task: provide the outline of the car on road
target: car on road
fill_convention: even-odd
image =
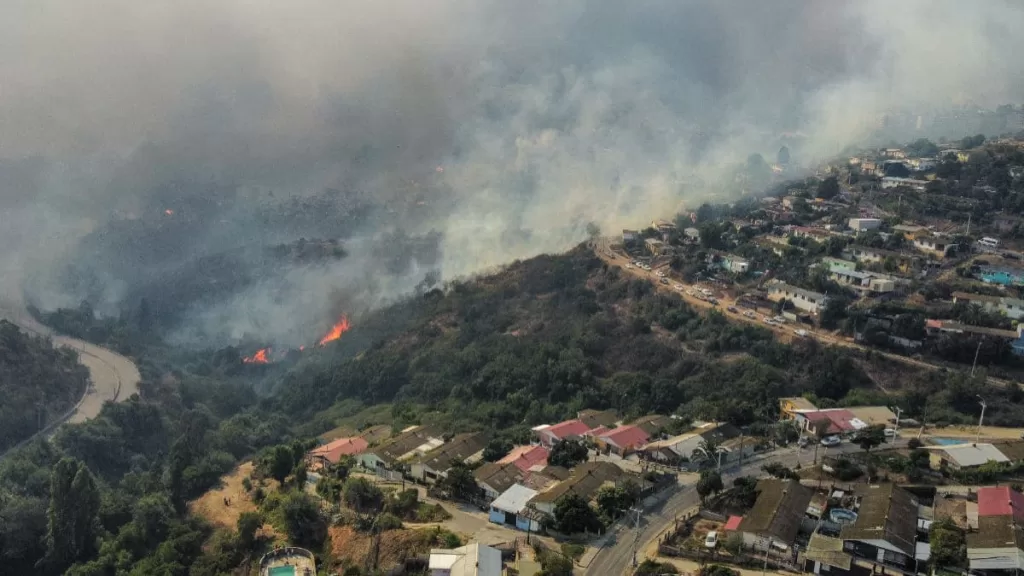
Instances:
[[[793,333],[799,337],[804,338],[808,336],[808,332],[806,330],[802,329],[796,329]]]
[[[709,297],[708,300],[711,304],[717,306],[718,304],[719,303],[717,299],[713,297]]]
[[[658,281],[663,284],[668,286],[669,282],[666,278],[662,278]]]
[[[664,278],[666,277],[666,275],[664,271],[658,271],[657,274],[659,277]]]
[[[676,290],[682,291],[684,287],[683,286],[683,285],[677,283],[672,287]]]
[[[633,265],[629,263],[628,263],[624,266],[628,269],[632,269],[633,267]]]
[[[895,437],[897,434],[897,430],[896,430],[892,428],[887,428],[883,430],[886,437]]]
[[[831,447],[840,445],[842,441],[840,437],[833,435],[824,437],[821,441],[821,445],[827,447]]]
[[[729,312],[733,313],[737,313],[739,311],[733,306],[729,306],[725,309]]]
[[[748,318],[755,319],[756,315],[753,311],[747,310],[743,312],[743,315]]]
[[[704,544],[706,548],[713,549],[717,546],[718,537],[717,531],[711,531],[707,533],[705,539]]]

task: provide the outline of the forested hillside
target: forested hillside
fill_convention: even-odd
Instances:
[[[75,404],[84,392],[88,379],[88,371],[78,362],[77,354],[67,348],[55,349],[48,340],[23,334],[14,324],[0,320],[0,419],[0,453],[62,416]]]

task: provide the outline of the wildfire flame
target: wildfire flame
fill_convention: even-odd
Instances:
[[[323,338],[317,343],[321,346],[325,346],[329,342],[339,339],[341,335],[350,329],[350,324],[347,316],[342,315]]]
[[[243,358],[243,363],[252,364],[267,364],[271,361],[268,356],[271,351],[270,347],[259,350],[251,356]]]

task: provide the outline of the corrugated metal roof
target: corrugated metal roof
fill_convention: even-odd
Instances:
[[[527,503],[538,494],[538,492],[520,484],[515,484],[503,493],[490,504],[492,508],[503,511],[517,514],[526,507]]]

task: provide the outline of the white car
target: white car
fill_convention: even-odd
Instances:
[[[711,531],[707,533],[704,543],[705,547],[710,549],[714,549],[717,545],[718,540],[718,536],[717,531]]]
[[[666,276],[665,272],[663,271],[658,271],[657,274],[660,278],[665,278]]]
[[[742,313],[745,317],[753,319],[756,318],[756,314],[753,311],[747,310]]]
[[[827,447],[837,446],[841,444],[841,438],[837,436],[833,435],[831,436],[827,436],[821,440],[821,445]]]
[[[803,338],[807,337],[808,333],[806,330],[802,329],[798,329],[793,332],[797,335],[797,336]]]
[[[673,286],[675,290],[683,290],[683,286],[680,284],[676,284]]]
[[[894,429],[890,428],[886,428],[885,430],[884,428],[884,435],[887,437],[894,437],[897,435],[897,431]]]

